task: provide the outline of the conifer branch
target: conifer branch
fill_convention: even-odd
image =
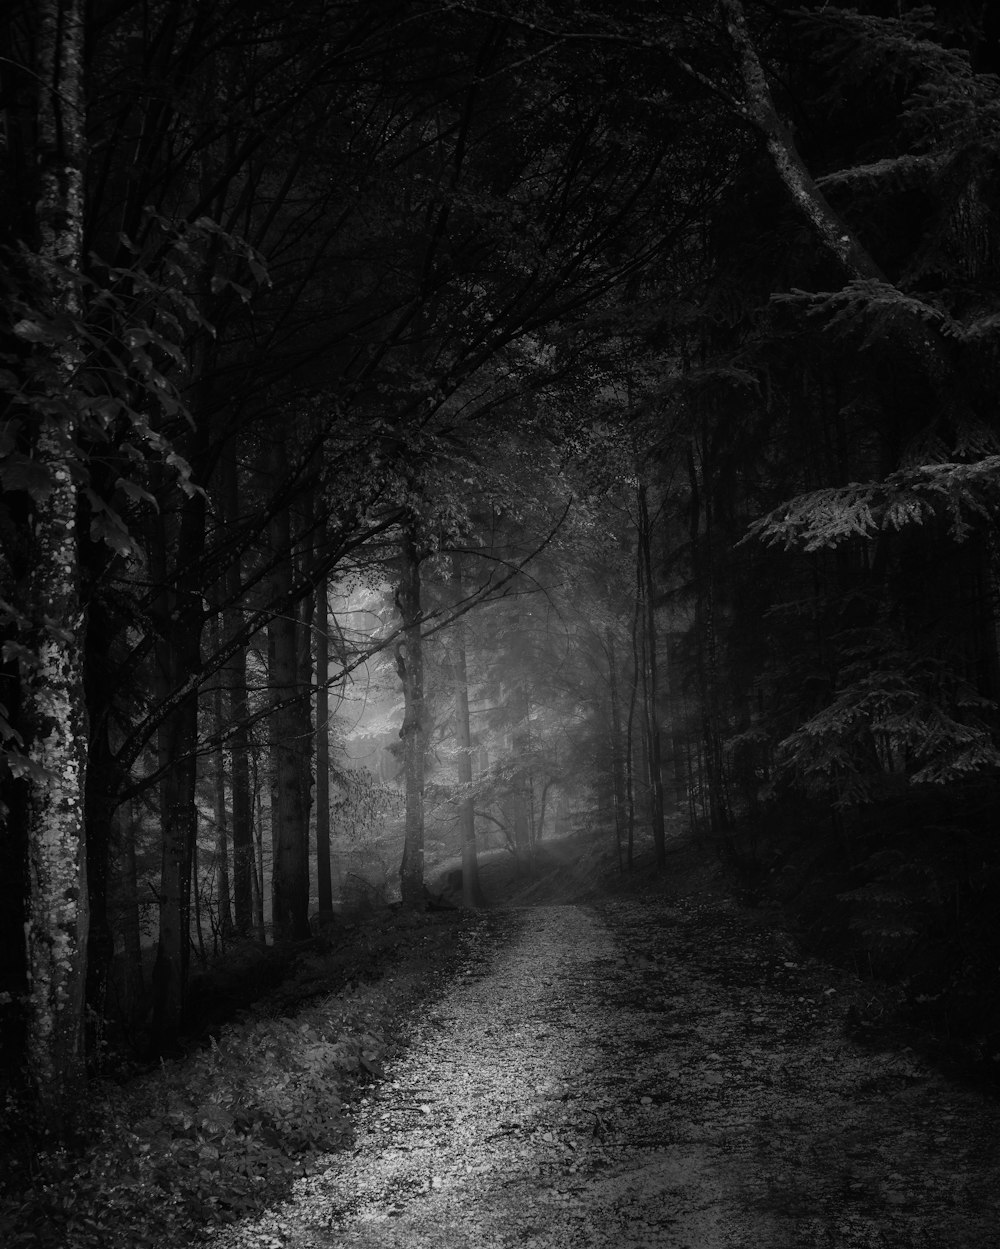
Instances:
[[[743,114],[762,134],[776,170],[794,202],[809,222],[821,243],[837,260],[852,278],[885,280],[882,271],[842,217],[833,210],[801,158],[789,129],[779,117],[761,60],[750,36],[741,0],[720,0],[726,28],[736,54],[744,89]]]

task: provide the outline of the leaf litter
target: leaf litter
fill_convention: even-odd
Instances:
[[[956,1084],[908,1051],[875,1053],[854,1043],[844,1026],[848,1002],[860,982],[798,954],[790,941],[719,890],[489,912],[471,919],[465,963],[377,1083],[349,1108],[356,1130],[351,1151],[326,1156],[285,1203],[260,1218],[205,1234],[214,1249],[329,1249],[339,1246],[461,1249],[664,1246],[687,1249],[995,1249],[1000,1218],[997,1107],[980,1092]]]

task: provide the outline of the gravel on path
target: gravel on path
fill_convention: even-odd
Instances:
[[[596,906],[565,905],[483,914],[468,929],[465,969],[419,1025],[408,1049],[355,1107],[355,1146],[297,1184],[291,1199],[262,1218],[213,1232],[213,1249],[326,1249],[338,1246],[463,1249],[664,1246],[693,1249],[996,1249],[1000,1242],[1000,1153],[996,1104],[926,1068],[912,1053],[874,1054],[854,1044],[843,1030],[848,977],[800,957],[727,897],[613,899]]]

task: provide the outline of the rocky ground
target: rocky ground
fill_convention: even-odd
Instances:
[[[844,1021],[866,990],[858,981],[803,957],[768,913],[742,908],[702,864],[680,852],[666,891],[486,912],[465,924],[447,986],[409,1032],[408,1044],[350,1109],[355,1129],[349,1149],[329,1156],[264,1218],[204,1233],[215,1249],[330,1249],[334,1246],[467,1247],[670,1246],[679,1249],[905,1249],[994,1249],[1000,1241],[1000,1134],[996,1101],[933,1070],[910,1050],[863,1047],[849,1035]]]

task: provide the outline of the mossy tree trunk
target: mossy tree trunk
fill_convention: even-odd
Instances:
[[[28,731],[27,800],[28,893],[25,928],[29,979],[28,1060],[41,1108],[53,1121],[61,1115],[83,1076],[83,1029],[89,913],[85,837],[85,791],[88,735],[83,678],[84,611],[79,583],[77,414],[74,409],[75,344],[70,334],[33,349],[48,356],[38,376],[47,379],[39,403],[33,458],[46,477],[46,489],[34,493],[32,568],[27,588],[34,660],[23,684],[24,721]],[[83,163],[84,151],[83,19],[79,0],[40,0],[37,13],[37,141],[38,193],[36,215],[46,317],[71,325],[79,315],[78,289],[69,274],[79,269],[82,252]]]
[[[53,489],[36,506],[34,520],[34,562],[30,591],[35,626],[37,665],[24,682],[24,719],[30,733],[30,792],[27,809],[29,889],[26,930],[29,977],[28,1057],[40,1105],[56,1113],[82,1076],[82,1043],[89,917],[85,837],[85,788],[87,764],[87,722],[82,674],[84,616],[77,579],[76,490],[70,464],[75,450],[72,420],[46,421],[38,433],[34,458],[48,470]]]

